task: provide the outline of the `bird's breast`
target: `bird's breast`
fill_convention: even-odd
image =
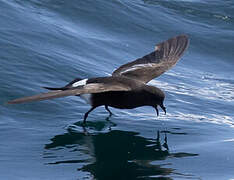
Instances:
[[[147,105],[146,100],[145,102],[144,96],[139,95],[138,93],[130,92],[126,92],[120,91],[122,92],[107,92],[92,94],[92,100],[93,106],[97,106],[106,105],[117,108],[124,109],[130,109],[142,106]]]

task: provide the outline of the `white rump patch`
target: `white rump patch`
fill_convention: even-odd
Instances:
[[[92,103],[91,99],[92,95],[90,94],[81,94],[80,97],[88,104],[92,105]]]
[[[155,51],[158,51],[159,50],[159,46],[155,46]]]
[[[86,83],[88,79],[85,79],[78,81],[72,84],[72,87],[76,87],[86,85]]]

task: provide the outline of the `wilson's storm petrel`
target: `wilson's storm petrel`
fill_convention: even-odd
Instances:
[[[142,106],[152,106],[156,111],[159,114],[157,106],[160,106],[166,115],[166,109],[163,103],[165,96],[164,92],[158,88],[153,86],[147,85],[149,81],[159,76],[176,64],[187,48],[189,43],[188,37],[185,35],[179,35],[161,43],[157,44],[153,52],[133,61],[121,66],[112,73],[112,76],[87,79],[83,79],[77,78],[65,86],[60,88],[44,87],[47,89],[52,91],[46,93],[42,93],[37,95],[16,99],[8,102],[10,104],[14,104],[44,100],[68,96],[79,96],[91,105],[91,109],[85,113],[83,122],[85,123],[89,113],[97,107],[104,105],[106,110],[111,114],[112,114],[108,107],[110,106],[115,108],[126,109],[130,109]]]

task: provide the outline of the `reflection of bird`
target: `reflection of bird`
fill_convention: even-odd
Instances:
[[[166,167],[157,161],[162,161],[166,159],[171,155],[168,150],[162,150],[160,142],[158,143],[153,139],[149,139],[142,136],[139,133],[127,131],[113,130],[108,132],[104,132],[101,129],[101,133],[90,133],[87,137],[86,133],[75,131],[59,135],[57,135],[51,139],[51,143],[45,145],[45,153],[44,157],[45,159],[49,153],[51,158],[47,158],[48,164],[53,165],[60,164],[61,166],[66,165],[73,164],[78,167],[78,171],[88,172],[88,174],[92,174],[93,178],[91,179],[112,180],[118,180],[149,179],[157,179],[162,176],[166,176],[174,173],[172,168]],[[103,124],[103,122],[90,122],[95,129],[100,123]],[[60,154],[60,151],[64,152],[69,151],[61,158],[56,154]],[[85,157],[79,158],[82,153],[85,153]],[[80,172],[78,172],[78,179],[80,179]]]
[[[53,90],[49,92],[27,97],[17,99],[7,102],[10,104],[15,104],[27,102],[43,100],[74,95],[79,96],[92,106],[90,110],[84,114],[84,124],[89,113],[97,107],[104,105],[107,111],[111,114],[111,112],[108,107],[109,106],[122,109],[130,109],[142,106],[150,106],[154,107],[158,116],[158,111],[157,106],[160,106],[166,114],[166,109],[163,104],[165,96],[163,92],[158,88],[145,84],[154,78],[159,76],[176,64],[180,57],[182,56],[188,45],[189,41],[187,35],[181,35],[176,37],[174,37],[155,46],[155,51],[143,57],[129,63],[123,65],[114,71],[110,77],[102,77],[87,79],[76,79],[65,86],[60,88],[53,88],[45,87],[46,89]]]

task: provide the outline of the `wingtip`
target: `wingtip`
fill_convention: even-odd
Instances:
[[[188,35],[184,34],[180,36],[183,38],[184,45],[184,49],[182,53],[182,54],[187,50],[190,43],[190,39]]]
[[[6,106],[10,104],[11,104],[9,100],[8,102],[4,102],[3,105]]]
[[[186,49],[188,47],[190,40],[189,35],[185,34],[182,34],[176,37],[183,40],[181,41],[184,41],[186,45]]]
[[[9,102],[5,102],[4,105],[7,105],[12,104],[11,101],[7,101]]]
[[[173,40],[184,42],[186,44],[188,44],[189,40],[189,35],[185,34],[181,34],[176,36],[175,36],[167,40],[166,42],[169,41],[175,41]]]
[[[181,34],[176,37],[183,37],[188,39],[190,37],[186,34]]]
[[[168,55],[178,57],[178,58],[182,56],[187,49],[189,45],[189,36],[186,34],[183,34],[176,36],[172,38],[165,42],[168,42],[168,44],[171,44],[170,48],[168,49],[169,53]]]
[[[13,104],[17,104],[21,103],[17,101],[17,99],[13,100],[12,100],[5,103],[5,105]]]
[[[182,43],[186,44],[186,47],[189,43],[189,36],[186,34],[183,34],[176,36],[168,40],[168,41],[171,40],[175,39],[176,40],[181,42]]]
[[[167,40],[160,43],[155,46],[155,51],[160,51],[163,45],[166,44],[173,44],[173,42],[179,42],[175,44],[179,45],[177,44],[182,45],[184,45],[184,50],[186,50],[189,44],[189,36],[186,34],[181,34],[176,36],[175,36]]]
[[[189,40],[189,35],[185,34],[182,34],[178,35],[172,38],[173,40],[173,38],[176,39],[184,39]]]
[[[187,41],[188,44],[190,40],[189,35],[185,34],[182,34],[176,37],[184,39],[186,41]]]

